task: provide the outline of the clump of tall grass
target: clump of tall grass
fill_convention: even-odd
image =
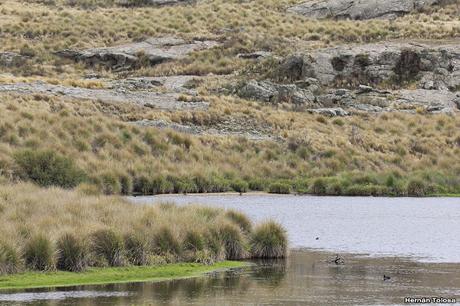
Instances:
[[[155,232],[152,243],[154,252],[159,255],[167,256],[171,256],[176,259],[181,253],[182,250],[180,241],[176,234],[173,231],[173,230],[166,226],[163,226]]]
[[[102,229],[93,233],[91,237],[91,250],[96,260],[99,264],[113,266],[123,266],[124,262],[124,245],[122,237],[118,233],[113,230],[109,229]]]
[[[85,270],[87,266],[88,262],[88,250],[86,245],[84,241],[71,233],[66,233],[58,239],[56,246],[57,252],[57,256],[56,265],[57,269],[66,271],[75,272],[80,272]]]
[[[126,257],[129,263],[133,265],[141,266],[146,265],[149,263],[150,250],[148,240],[141,234],[136,232],[132,232],[125,235],[124,243],[126,252]]]
[[[408,182],[407,189],[407,194],[412,197],[422,197],[426,195],[428,190],[427,184],[421,180],[419,179],[412,179]]]
[[[52,242],[45,236],[41,234],[31,237],[27,242],[24,248],[24,260],[26,265],[29,269],[41,271],[46,271],[55,269],[54,254],[54,248]]]
[[[287,253],[287,236],[286,232],[281,225],[273,221],[269,221],[264,223],[257,226],[251,236],[251,253],[253,257],[258,258],[282,258],[286,257]]]
[[[178,206],[168,203],[151,206],[143,206],[132,204],[119,197],[97,196],[89,196],[77,191],[71,191],[55,188],[41,189],[31,184],[20,184],[11,186],[0,186],[0,232],[11,233],[7,243],[0,243],[0,274],[15,273],[24,267],[30,270],[46,271],[55,269],[76,272],[82,271],[89,267],[162,264],[181,261],[208,264],[227,259],[238,260],[260,255],[252,252],[254,244],[253,233],[260,233],[253,230],[252,223],[248,217],[238,211],[199,206]],[[40,234],[30,236],[31,232],[48,233],[47,236]],[[258,246],[264,245],[265,241],[259,241]],[[269,250],[274,245],[266,245]]]
[[[0,242],[0,275],[16,273],[17,272],[21,269],[21,260],[20,255],[17,250],[10,245],[6,243],[2,242],[1,244]]]
[[[219,234],[220,238],[223,243],[225,251],[225,258],[231,260],[237,260],[247,258],[249,254],[248,249],[248,245],[247,238],[239,227],[234,224],[226,222],[222,222],[219,226]]]
[[[228,210],[225,214],[226,218],[228,219],[235,224],[239,226],[239,227],[243,232],[244,233],[250,233],[252,230],[252,223],[250,219],[244,214],[238,211],[234,210]]]
[[[273,182],[275,183],[271,183],[268,188],[269,192],[269,193],[280,194],[287,194],[291,193],[291,187],[289,184],[282,182]]]

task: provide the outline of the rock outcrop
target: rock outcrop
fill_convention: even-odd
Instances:
[[[259,81],[251,80],[236,90],[240,97],[253,100],[257,100],[274,104],[284,103],[285,102],[303,106],[308,105],[313,106],[315,98],[310,90],[299,88],[293,84],[278,84],[268,81]]]
[[[327,18],[336,19],[345,19],[362,20],[379,18],[390,19],[394,18],[435,5],[442,5],[455,3],[455,0],[314,0],[302,3],[288,9],[288,12],[296,13],[310,18],[323,19]]]
[[[362,45],[341,46],[333,48],[322,49],[312,53],[294,55],[286,59],[281,63],[276,75],[280,80],[301,80],[307,78],[315,78],[323,85],[351,86],[361,84],[379,85],[383,83],[391,87],[398,87],[402,84],[406,83],[416,84],[418,88],[425,89],[448,90],[457,90],[460,86],[460,43],[453,43],[442,45],[436,45],[393,42]]]
[[[247,99],[260,101],[274,104],[283,102],[295,104],[297,106],[301,106],[308,112],[321,114],[329,116],[345,116],[350,113],[345,110],[356,111],[373,112],[396,111],[414,111],[419,108],[429,112],[451,112],[460,107],[460,93],[456,93],[448,91],[419,89],[413,90],[404,89],[388,91],[378,90],[371,87],[362,85],[355,89],[333,88],[324,88],[314,91],[303,88],[304,83],[288,84],[277,84],[267,81],[259,81],[251,80],[241,87],[237,92],[239,96]]]
[[[110,103],[131,103],[146,107],[167,110],[202,109],[207,109],[210,103],[202,101],[188,102],[180,101],[181,94],[168,92],[166,93],[146,91],[129,91],[122,89],[118,90],[110,89],[92,89],[54,85],[41,82],[34,82],[31,83],[0,84],[0,92],[10,92],[20,94],[45,94],[49,95],[60,96],[77,99],[84,99]]]
[[[164,37],[160,38],[151,38],[142,42],[132,43],[118,46],[103,48],[97,48],[82,50],[64,50],[56,52],[55,54],[62,57],[72,59],[76,61],[83,62],[90,66],[105,66],[116,71],[136,68],[143,65],[154,65],[168,61],[180,59],[185,57],[192,52],[212,48],[219,44],[214,41],[199,41],[187,42],[183,39],[172,37]]]

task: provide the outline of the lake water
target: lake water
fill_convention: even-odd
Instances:
[[[291,248],[301,248],[318,249],[337,252],[359,253],[382,256],[409,256],[420,261],[435,262],[460,262],[460,198],[381,198],[359,197],[325,197],[282,195],[251,194],[242,196],[236,195],[169,195],[129,198],[136,203],[145,203],[174,202],[182,205],[196,203],[239,210],[245,213],[256,222],[270,218],[279,222],[287,229]]]
[[[404,305],[404,297],[435,297],[456,298],[460,303],[460,198],[429,198],[425,199],[395,198],[353,198],[258,195],[207,195],[163,196],[131,198],[135,203],[144,204],[164,202],[175,202],[181,205],[196,203],[237,209],[247,213],[255,222],[271,218],[283,224],[288,232],[292,249],[288,259],[276,261],[256,261],[251,267],[212,274],[197,278],[153,283],[118,284],[102,286],[84,286],[54,289],[12,291],[0,292],[0,305],[227,305]],[[344,260],[343,266],[332,262],[338,252]],[[385,280],[384,275],[391,277]]]

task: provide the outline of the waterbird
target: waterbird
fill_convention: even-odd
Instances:
[[[342,258],[337,254],[336,253],[336,258],[332,261],[337,265],[341,265],[345,264],[345,262],[343,258]]]
[[[383,276],[383,280],[386,281],[391,279],[391,277],[384,274]]]

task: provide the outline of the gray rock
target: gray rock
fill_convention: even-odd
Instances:
[[[134,91],[106,89],[92,89],[54,85],[41,82],[34,82],[32,83],[0,84],[0,92],[11,92],[19,94],[38,94],[36,93],[79,99],[84,99],[110,103],[132,103],[137,105],[150,107],[158,109],[171,110],[196,109],[208,109],[209,103],[203,101],[195,102],[186,102],[180,101],[180,94],[176,93],[165,93],[141,91]]]
[[[151,38],[142,42],[132,43],[119,46],[103,48],[96,48],[84,50],[64,50],[56,52],[55,54],[62,57],[71,59],[85,63],[90,66],[102,65],[114,70],[120,70],[136,68],[143,64],[155,65],[167,61],[179,59],[186,57],[189,53],[214,47],[219,44],[214,41],[199,41],[187,42],[182,39],[171,37],[164,37],[160,38]]]
[[[278,84],[267,81],[261,81],[251,80],[240,88],[239,88],[237,92],[240,97],[252,100],[256,100],[275,104],[282,103],[291,103],[297,105],[309,105],[314,103],[315,98],[312,92],[306,89],[300,88],[293,84]]]
[[[378,18],[382,19],[391,19],[400,16],[435,5],[442,5],[455,3],[455,0],[313,0],[299,4],[288,9],[288,12],[299,14],[310,18],[323,19],[327,18],[338,19],[346,19],[361,20]]]
[[[411,83],[416,82],[419,88],[425,89],[448,90],[458,90],[460,86],[460,43],[453,42],[435,45],[429,43],[423,44],[415,44],[396,42],[384,42],[364,45],[349,45],[323,49],[306,54],[290,56],[280,64],[277,75],[283,80],[300,80],[308,78],[316,78],[322,86],[332,86],[368,84],[391,83],[396,87],[408,82]]]
[[[0,52],[0,67],[11,67],[24,64],[26,62],[27,58],[28,57],[26,57],[14,52]]]
[[[267,51],[256,51],[258,52],[246,53],[241,53],[237,55],[238,58],[247,59],[259,59],[269,57],[273,54],[272,53]]]
[[[349,113],[341,108],[319,108],[317,109],[308,109],[307,112],[317,114],[319,114],[331,117],[342,116],[348,116],[349,114]]]
[[[192,88],[193,86],[193,82],[199,82],[204,78],[200,76],[195,76],[182,75],[178,76],[150,77],[136,77],[130,78],[111,81],[108,82],[108,88],[113,89],[123,89],[132,91],[143,90],[157,90],[160,86],[170,92],[183,93],[191,95],[197,95],[196,91]]]

